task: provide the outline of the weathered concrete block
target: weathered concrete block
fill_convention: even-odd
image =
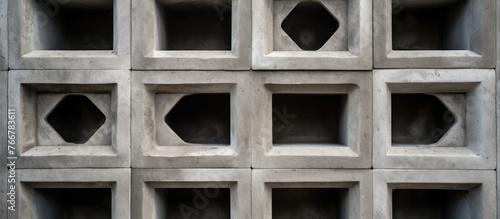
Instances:
[[[488,171],[478,170],[474,171],[458,170],[374,170],[373,182],[374,212],[374,219],[400,218],[496,218],[497,209],[496,204],[495,171]]]
[[[288,69],[372,69],[372,1],[352,0],[336,0],[332,1],[320,0],[316,2],[296,0],[258,0],[253,2],[253,49],[253,69],[267,69],[271,70]]]
[[[371,118],[372,100],[371,89],[372,85],[371,72],[253,72],[253,102],[252,137],[253,158],[252,167],[257,168],[366,168],[371,167]]]
[[[182,1],[176,0],[133,0],[131,5],[134,9],[132,23],[133,33],[141,33],[132,35],[132,66],[134,70],[151,69],[202,70],[250,70],[251,32],[251,1],[243,0],[219,0],[215,1],[195,0]]]
[[[372,218],[372,173],[368,170],[329,170],[323,169],[291,170],[262,170],[254,169],[252,172],[252,218],[336,218]]]
[[[436,1],[386,0],[374,1],[374,26],[374,67],[379,68],[495,68],[495,32],[495,0],[478,1],[464,0]]]
[[[6,167],[7,161],[7,150],[6,146],[7,140],[7,104],[0,104],[0,115],[4,115],[0,117],[0,142],[4,142],[1,147],[0,154],[0,177],[0,194],[0,206],[5,206],[0,208],[0,219],[6,218],[7,212],[7,202],[6,204],[7,197],[6,192],[7,194],[7,165]],[[7,71],[0,71],[0,103],[7,103]]]
[[[495,70],[438,70],[407,69],[403,70],[374,70],[373,107],[374,121],[373,126],[374,168],[410,168],[441,169],[494,169],[496,165],[496,136],[495,105]]]
[[[130,218],[130,191],[131,187],[130,170],[125,169],[23,169],[18,171],[19,201],[19,207],[15,218],[114,218],[112,219]]]
[[[22,0],[9,0],[9,27],[10,57],[9,62],[10,69],[58,69],[62,70],[77,69],[130,69],[130,4],[130,0],[113,0],[91,1],[78,0],[50,1]]]
[[[130,71],[78,71],[74,70],[60,71],[11,71],[9,79],[9,103],[11,107],[19,111],[19,140],[17,145],[20,156],[18,160],[20,168],[57,168],[114,167],[130,167]]]
[[[203,216],[203,218],[236,218],[249,219],[251,214],[251,206],[248,204],[251,199],[251,173],[250,169],[148,169],[132,169],[132,218],[181,218],[198,217]]]
[[[8,65],[8,27],[7,29],[8,23],[7,11],[8,9],[8,1],[4,0],[5,1],[0,1],[0,70],[7,70],[9,66]]]
[[[251,150],[249,145],[250,115],[250,100],[251,94],[249,80],[250,72],[153,72],[133,71],[132,82],[132,167],[163,168],[179,168],[250,167],[251,159]]]

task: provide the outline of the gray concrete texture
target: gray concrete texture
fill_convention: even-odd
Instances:
[[[130,139],[125,136],[130,136],[130,72],[113,70],[105,71],[74,71],[10,71],[9,84],[9,106],[18,110],[20,116],[18,124],[19,132],[17,148],[20,168],[41,168],[130,167]]]
[[[0,2],[0,70],[8,70],[9,66],[8,65],[8,53],[9,49],[8,45],[8,19],[7,15],[8,7],[8,2],[5,0],[1,1]]]
[[[7,150],[6,146],[4,146],[7,142],[7,110],[8,104],[0,104],[0,121],[0,142],[3,142],[2,147],[0,151],[0,206],[4,206],[0,208],[0,218],[4,219],[7,212],[7,201],[7,186],[8,180],[7,176],[8,170],[6,165],[7,163]],[[0,103],[7,103],[7,71],[0,71]]]

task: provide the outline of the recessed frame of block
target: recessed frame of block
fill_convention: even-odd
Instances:
[[[252,139],[252,167],[257,168],[366,168],[371,167],[371,141],[371,117],[372,101],[371,89],[372,85],[371,72],[282,72],[278,73],[258,72],[252,72],[255,76],[252,106],[256,117],[252,121],[252,136],[259,136]]]
[[[324,169],[282,170],[261,170],[254,169],[252,172],[252,218],[259,219],[282,218],[289,218],[293,216],[301,216],[305,218],[370,218],[372,214],[372,173],[368,170],[328,170]],[[332,197],[325,197],[325,193],[334,196]],[[279,203],[272,203],[276,199]]]
[[[130,196],[131,184],[130,179],[131,175],[130,170],[126,169],[26,169],[20,169],[18,173],[19,203],[18,211],[14,212],[9,212],[9,214],[15,214],[16,218],[63,218],[62,215],[72,218],[78,215],[85,218],[114,218],[112,219],[130,218]]]
[[[372,69],[372,1],[354,0],[319,0],[315,1],[295,0],[258,0],[253,2],[252,8],[253,14],[253,47],[252,63],[253,69],[265,69],[269,70],[280,69],[302,70],[317,69],[356,70]]]
[[[0,4],[0,70],[8,70],[8,39],[8,19],[7,14],[8,6],[7,8],[8,2],[9,1],[1,1]]]
[[[132,69],[137,70],[165,70],[169,69],[182,70],[249,70],[251,66],[251,1],[241,0],[218,0],[214,1],[200,0],[190,0],[186,1],[174,0],[132,0],[133,13],[132,26],[133,31],[132,40]]]
[[[494,169],[496,165],[496,139],[495,134],[496,124],[495,117],[495,81],[495,70],[465,70],[407,69],[405,70],[374,70],[373,105],[373,114],[375,119],[373,123],[373,151],[374,167],[379,168],[470,169]],[[449,129],[443,128],[439,121],[454,123]],[[412,108],[408,106],[409,102],[417,102],[421,104]],[[444,111],[436,110],[445,107]],[[426,141],[427,137],[434,141]]]
[[[495,171],[481,170],[470,171],[466,170],[373,170],[373,197],[378,201],[374,201],[374,219],[397,218],[496,218],[497,211],[496,206],[496,198]]]
[[[251,159],[251,151],[248,141],[250,128],[246,121],[249,115],[250,101],[249,72],[142,72],[134,71],[132,78],[132,128],[132,163],[133,167],[161,168],[246,167],[250,167]]]
[[[22,168],[47,168],[130,167],[130,71],[92,71],[62,70],[60,71],[13,71],[9,80],[9,105],[13,108],[18,110],[19,114],[24,116],[18,118],[19,134],[17,149],[19,153],[18,166]]]
[[[59,69],[66,70],[93,69],[98,70],[115,69],[130,70],[130,22],[131,0],[108,0],[96,1],[74,0],[39,1],[33,0],[9,0],[9,39],[10,43],[9,62],[10,69]]]
[[[496,53],[495,32],[495,0],[476,1],[472,0],[433,1],[384,0],[374,2],[373,16],[374,40],[374,68],[495,68]]]
[[[0,152],[0,175],[3,176],[0,180],[0,206],[5,206],[0,209],[0,218],[4,219],[4,215],[7,215],[7,195],[8,189],[7,185],[8,181],[8,177],[7,172],[8,170],[6,165],[8,161],[7,158],[7,153],[8,149],[7,146],[3,146]],[[4,142],[4,145],[8,143],[7,136],[7,130],[8,126],[7,119],[7,104],[0,104],[0,115],[5,115],[0,117],[0,142]],[[7,103],[7,71],[0,71],[0,103]]]
[[[251,207],[248,203],[251,199],[251,169],[171,169],[167,170],[153,169],[134,169],[132,172],[132,218],[154,219],[175,217],[176,218],[189,218],[189,216],[198,216],[203,215],[209,218],[238,218],[249,219],[251,214]]]

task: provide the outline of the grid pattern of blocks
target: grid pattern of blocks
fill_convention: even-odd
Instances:
[[[0,0],[0,116],[0,146],[9,141],[7,109],[16,110],[16,172],[10,169],[6,147],[0,151],[0,218],[111,218],[115,219],[204,218],[260,219],[311,218],[395,219],[402,218],[496,218],[500,204],[497,139],[500,135],[499,122],[500,80],[498,74],[500,47],[496,47],[500,34],[500,0],[40,0]],[[12,185],[15,185],[16,212],[8,210]],[[16,175],[15,183],[8,182],[11,173]]]

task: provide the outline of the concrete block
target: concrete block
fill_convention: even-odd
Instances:
[[[156,219],[163,218],[234,218],[249,219],[251,214],[251,207],[249,203],[251,199],[251,169],[167,169],[132,169],[132,218]]]
[[[130,178],[130,170],[126,169],[23,169],[19,171],[19,207],[15,218],[95,218],[130,219],[130,191],[131,187]]]
[[[249,70],[251,65],[250,59],[251,43],[251,1],[245,0],[218,0],[214,1],[198,0],[181,1],[177,0],[132,0],[132,26],[133,32],[132,41],[132,66],[134,70],[164,70],[168,69],[183,70]]]
[[[249,145],[250,115],[250,95],[249,72],[155,72],[133,71],[132,76],[132,167],[149,168],[204,168],[227,167],[250,167],[251,157],[251,150]]]
[[[470,0],[432,1],[393,0],[382,0],[373,2],[374,54],[374,68],[494,68],[496,55],[495,42],[495,0],[474,1]]]
[[[20,168],[43,168],[130,167],[130,71],[93,71],[61,70],[59,71],[11,71],[9,79],[9,106],[19,111],[19,139],[17,147],[20,155],[18,160]]]
[[[252,137],[253,158],[252,167],[257,168],[368,168],[372,166],[371,137],[371,121],[372,98],[371,91],[372,83],[371,72],[253,72],[253,94],[252,101],[254,119],[252,119]]]
[[[254,169],[252,172],[252,218],[256,219],[285,218],[372,218],[372,173],[368,170],[342,170],[312,169],[296,170],[292,169],[286,170],[260,170]]]
[[[4,206],[0,208],[0,219],[5,219],[7,214],[7,202],[6,204],[7,197],[6,192],[7,194],[7,165],[6,167],[7,161],[7,150],[6,146],[7,140],[7,104],[0,104],[0,121],[0,142],[2,142],[1,146],[0,155],[0,177],[0,194],[0,206]],[[0,71],[0,103],[7,103],[7,71]]]
[[[319,0],[314,2],[297,0],[255,0],[252,5],[253,21],[253,59],[253,69],[264,69],[271,70],[288,69],[292,70],[303,69],[368,70],[372,68],[372,1],[356,0]]]
[[[373,74],[373,113],[374,117],[373,128],[374,168],[380,168],[473,169],[494,169],[496,165],[496,137],[495,104],[495,70],[438,70],[406,69],[404,70],[375,70]]]
[[[0,1],[0,70],[8,70],[8,39],[8,27],[7,29],[8,23],[7,11],[8,9],[8,1],[4,0],[5,1]]]
[[[374,213],[374,219],[400,218],[496,218],[497,211],[496,204],[495,171],[475,170],[477,171],[459,170],[374,170],[373,181]]]
[[[9,0],[9,27],[10,57],[9,62],[10,69],[42,69],[79,70],[83,69],[94,70],[118,69],[123,70],[130,69],[130,4],[130,0],[113,0],[91,1],[80,0],[48,1],[26,0]]]

